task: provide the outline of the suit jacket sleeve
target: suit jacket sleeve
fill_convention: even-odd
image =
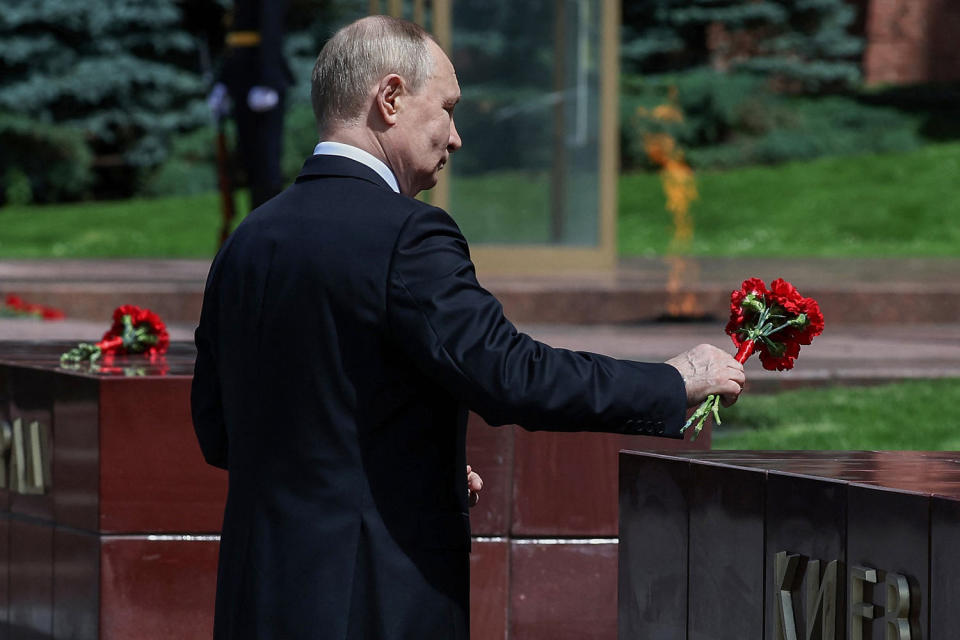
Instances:
[[[686,394],[680,373],[670,365],[617,360],[603,355],[552,348],[521,333],[504,317],[500,303],[477,282],[466,242],[453,220],[439,208],[420,209],[409,217],[398,238],[389,275],[387,310],[389,329],[395,342],[417,367],[493,425],[516,423],[528,429],[586,430],[658,435],[677,438],[685,416]]]
[[[206,289],[200,323],[195,333],[197,353],[191,391],[191,410],[194,427],[202,452],[207,463],[224,469],[227,469],[227,435],[221,398],[221,391],[215,354],[215,304],[215,293],[211,291],[212,271]]]

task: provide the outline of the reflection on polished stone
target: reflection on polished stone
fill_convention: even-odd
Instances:
[[[146,363],[138,362],[137,357],[141,358],[145,356],[118,356],[111,353],[93,362],[62,362],[59,367],[65,371],[82,374],[103,376],[141,377],[152,376],[166,376],[171,369],[165,355],[157,355],[149,356]]]
[[[941,495],[960,499],[960,451],[724,451],[717,450],[706,452],[679,452],[671,455],[688,459],[730,466],[758,468],[773,472],[832,479],[845,482],[899,490]]]
[[[888,451],[714,451],[665,454],[621,453],[620,637],[659,637],[666,619],[677,633],[668,637],[740,637],[840,639],[953,638],[960,620],[956,605],[960,552],[956,542],[960,528],[960,454],[952,452]],[[649,531],[688,522],[675,541],[651,538]],[[679,554],[688,561],[663,563],[658,558]],[[656,503],[637,499],[641,494],[657,497]],[[666,502],[658,497],[681,495],[683,499]],[[656,552],[645,548],[650,540],[656,542]]]
[[[20,342],[10,341],[0,341],[0,364],[5,364],[102,378],[117,377],[192,376],[196,352],[194,345],[189,342],[172,342],[166,355],[151,358],[143,354],[120,355],[109,355],[96,362],[62,366],[59,355],[76,346],[76,342],[68,341]]]
[[[116,356],[67,368],[60,366],[60,355],[75,342],[0,342],[0,505],[0,637],[83,638],[179,638],[211,635],[218,538],[226,492],[226,473],[204,464],[191,426],[189,396],[195,354],[191,343],[175,343],[167,355],[153,358],[142,355]],[[167,542],[153,540],[157,535],[178,538]]]

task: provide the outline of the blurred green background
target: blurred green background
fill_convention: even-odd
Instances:
[[[621,43],[620,178],[619,247],[622,255],[657,256],[667,251],[673,230],[654,164],[643,149],[649,135],[669,134],[694,172],[699,196],[690,206],[696,233],[687,251],[694,255],[956,256],[960,242],[956,178],[960,162],[960,70],[946,76],[929,65],[928,76],[892,82],[867,78],[867,0],[692,0],[651,0],[623,4]],[[136,256],[205,257],[213,254],[219,218],[216,185],[214,126],[205,104],[229,0],[118,0],[48,1],[0,0],[0,257]],[[502,33],[469,26],[477,20],[455,21],[454,41],[469,43],[470,61],[454,61],[463,66],[464,102],[458,109],[458,126],[466,145],[456,158],[458,202],[477,200],[484,209],[470,214],[512,226],[506,231],[463,222],[470,241],[483,242],[486,234],[536,240],[538,222],[521,203],[538,200],[536,168],[481,172],[480,157],[517,154],[525,132],[546,126],[543,109],[516,109],[509,139],[484,134],[498,105],[527,104],[537,98],[495,83],[503,63],[516,66],[517,51],[540,50],[546,26],[525,20],[540,9],[503,2],[462,1],[457,11],[490,14]],[[367,0],[293,0],[288,10],[287,58],[298,82],[289,94],[282,171],[292,180],[316,140],[307,84],[314,56],[330,32],[368,10]],[[549,47],[526,63],[534,76],[548,71]],[[652,117],[658,107],[670,107],[681,119]],[[482,95],[470,91],[469,78],[484,78]]]

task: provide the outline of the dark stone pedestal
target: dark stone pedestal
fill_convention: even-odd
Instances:
[[[958,574],[960,550],[960,456],[953,452],[713,452],[668,455],[622,452],[620,461],[619,635],[620,639],[739,640],[746,638],[840,640],[915,640],[955,638],[960,625]]]
[[[70,370],[60,368],[58,357],[70,344],[0,344],[0,427],[6,432],[0,491],[0,637],[15,638],[137,639],[211,638],[218,537],[226,491],[226,474],[205,464],[194,439],[189,413],[189,393],[194,355],[189,345],[175,345],[167,356],[152,363],[142,357],[123,358]]]

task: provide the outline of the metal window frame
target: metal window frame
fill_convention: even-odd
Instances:
[[[601,0],[600,81],[598,184],[598,244],[593,247],[574,247],[543,245],[505,245],[478,243],[471,245],[471,255],[479,274],[502,274],[549,273],[579,271],[612,272],[617,262],[617,180],[619,172],[619,58],[620,0]],[[432,0],[432,32],[442,48],[449,53],[452,49],[452,0]],[[430,193],[430,202],[448,211],[450,202],[449,173],[441,173],[438,183]],[[387,9],[392,16],[403,17],[403,0],[387,0]],[[413,18],[422,24],[424,13],[424,0],[413,0]],[[379,0],[370,0],[370,13],[380,12]]]

